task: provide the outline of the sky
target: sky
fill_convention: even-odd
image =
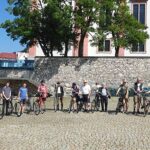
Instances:
[[[7,33],[4,29],[0,28],[0,52],[15,52],[23,50],[25,47],[26,46],[22,46],[19,42],[17,39],[17,41],[13,41],[8,35],[7,37]],[[9,15],[7,11],[5,9],[8,7],[7,0],[1,0],[0,7],[0,23],[1,23],[8,19],[13,19],[13,16]]]

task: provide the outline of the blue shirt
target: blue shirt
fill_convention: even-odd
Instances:
[[[22,86],[19,90],[20,95],[20,99],[23,100],[23,99],[27,99],[27,97],[28,89],[23,87]]]

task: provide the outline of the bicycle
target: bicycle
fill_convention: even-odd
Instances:
[[[98,93],[96,93],[95,97],[91,103],[91,110],[92,112],[97,111],[99,111],[100,105],[100,94]]]
[[[42,94],[38,93],[37,92],[36,97],[39,97],[34,101],[33,106],[33,110],[35,114],[35,115],[39,115],[41,111],[42,115],[46,110],[45,100],[44,102],[42,99]],[[48,93],[47,96],[47,98],[52,96],[52,94]],[[43,109],[41,106],[42,100],[43,102]]]
[[[119,96],[118,101],[116,109],[116,112],[115,112],[117,116],[118,112],[121,112],[124,106],[123,99],[124,98],[120,97]]]
[[[68,110],[69,114],[71,111],[74,112],[76,111],[78,114],[78,101],[79,97],[75,96],[77,97],[73,97],[71,94],[71,98],[69,108],[69,112]],[[74,105],[76,102],[76,108],[75,110]],[[72,108],[73,108],[73,109],[72,110]]]
[[[16,101],[14,105],[16,115],[18,116],[16,117],[20,117],[23,113],[23,108],[21,103],[20,100],[16,99]],[[28,99],[27,101],[26,99],[25,106],[25,110],[24,110],[28,115],[32,110],[30,99]]]
[[[149,99],[146,97],[146,93],[144,91],[142,96],[143,100],[143,107],[142,105],[141,109],[144,109],[144,117],[146,117],[148,113],[150,105],[150,99]]]
[[[6,109],[6,103],[4,107],[4,99],[2,98],[0,98],[0,118],[1,120],[4,116],[6,112],[5,107]],[[8,105],[7,110],[8,115],[11,115],[13,112],[13,106],[12,99],[8,100],[6,101],[8,101]]]

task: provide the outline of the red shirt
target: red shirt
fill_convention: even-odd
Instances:
[[[48,93],[48,89],[46,85],[42,85],[42,84],[38,86],[38,92],[40,92],[41,93],[43,98],[46,98]]]

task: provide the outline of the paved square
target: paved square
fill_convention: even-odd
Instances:
[[[130,113],[128,114],[120,114],[116,115],[112,112],[106,113],[100,112],[90,113],[86,113],[80,112],[76,114],[64,112],[55,112],[51,109],[53,108],[52,99],[47,101],[47,111],[43,114],[36,116],[33,113],[29,114],[25,114],[19,118],[14,115],[6,117],[6,115],[0,122],[0,149],[3,150],[150,150],[150,115],[144,118],[142,114],[138,116],[135,116]],[[114,99],[109,101],[109,110],[114,110],[116,106],[117,101],[118,100]],[[133,105],[131,97],[130,102],[130,112],[132,109]],[[65,109],[68,105],[68,98],[65,101]]]

